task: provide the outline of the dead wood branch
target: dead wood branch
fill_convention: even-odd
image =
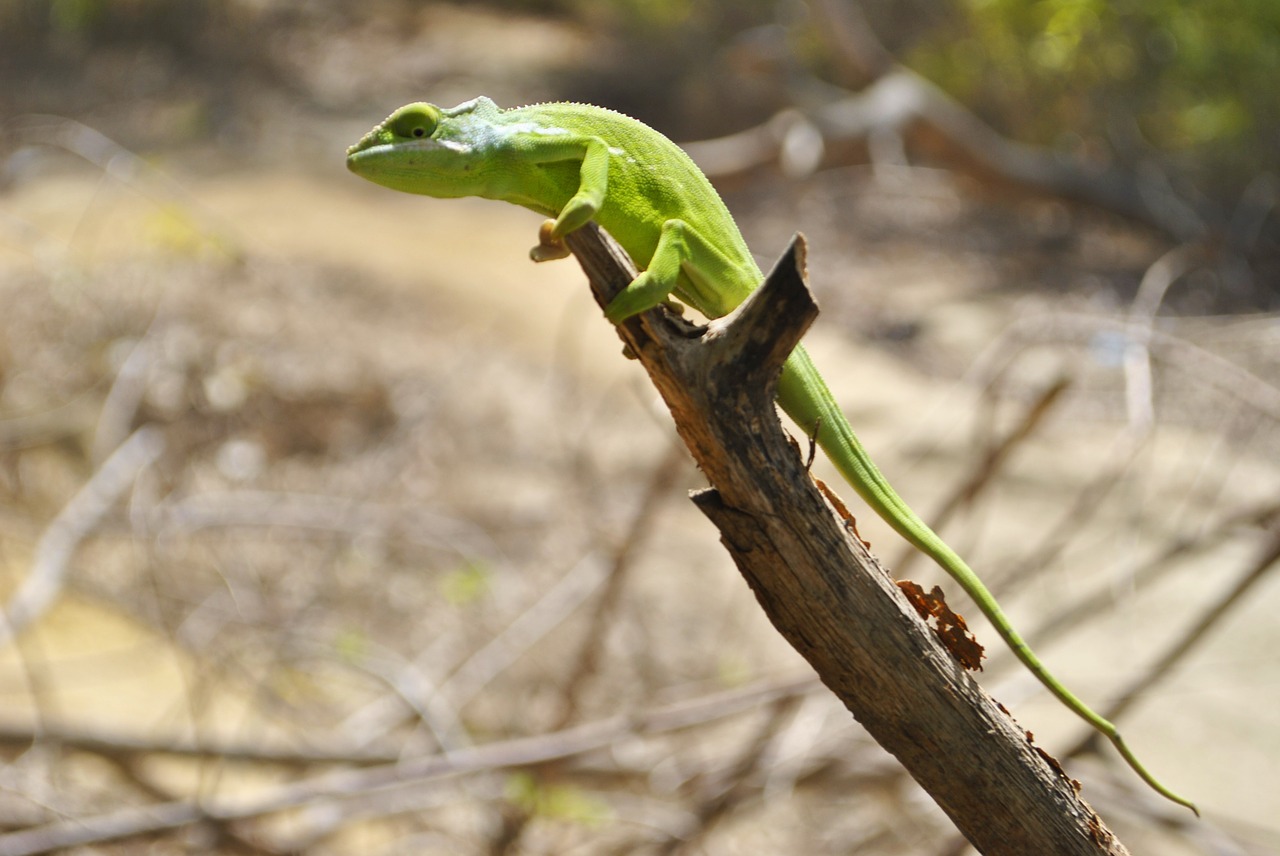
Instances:
[[[1280,525],[1280,503],[1266,503],[1260,506],[1252,506],[1226,515],[1170,542],[1161,550],[1136,566],[1126,569],[1116,576],[1130,580],[1134,590],[1142,590],[1178,568],[1180,561],[1202,554],[1220,546],[1229,539],[1237,536],[1242,528],[1262,527],[1275,528]],[[1115,602],[1115,594],[1111,589],[1102,589],[1071,604],[1028,634],[1027,639],[1036,650],[1078,628],[1091,617],[1104,614]],[[1007,664],[1011,667],[1017,662],[1010,657]]]
[[[810,677],[772,681],[661,707],[635,716],[618,716],[554,732],[353,770],[349,769],[292,782],[247,799],[227,800],[209,798],[201,802],[185,800],[127,808],[90,817],[75,818],[0,835],[0,856],[33,856],[71,847],[158,833],[207,820],[223,823],[256,819],[270,814],[334,800],[380,796],[391,806],[396,805],[395,795],[406,788],[420,790],[427,781],[471,773],[532,766],[579,756],[630,739],[672,732],[760,707],[813,689]]]
[[[580,696],[588,682],[596,675],[604,651],[609,629],[616,621],[621,596],[631,572],[654,530],[660,508],[670,497],[676,478],[683,470],[687,460],[679,445],[673,443],[661,461],[655,466],[626,534],[611,556],[610,568],[591,617],[589,626],[580,643],[575,664],[563,692],[563,708],[556,721],[556,728],[563,728],[576,719],[579,712]]]
[[[110,456],[48,526],[38,544],[31,570],[0,615],[0,646],[5,645],[46,612],[62,590],[70,561],[79,545],[94,529],[119,498],[134,482],[140,472],[159,457],[165,442],[157,429],[145,426],[136,431]]]
[[[94,128],[70,118],[53,115],[28,115],[9,122],[7,127],[19,147],[33,149],[47,147],[60,149],[79,157],[99,168],[104,176],[136,191],[160,206],[175,205],[188,212],[199,225],[201,237],[207,241],[209,246],[236,263],[241,261],[239,231],[203,205],[184,187],[150,162]],[[0,173],[0,181],[8,176]]]
[[[343,764],[363,766],[392,763],[404,756],[402,752],[385,744],[372,748],[343,744],[339,738],[328,737],[322,748],[310,746],[284,747],[263,742],[208,739],[200,740],[177,737],[142,736],[94,728],[78,724],[41,722],[39,727],[27,727],[14,724],[0,724],[0,746],[23,747],[37,743],[50,744],[96,754],[107,758],[131,760],[146,756],[169,756],[193,758],[215,758],[222,761],[243,761],[288,767],[300,767]]]
[[[1066,376],[1059,376],[1043,390],[1024,412],[1019,421],[1006,435],[992,444],[985,455],[974,464],[968,475],[953,488],[938,510],[927,515],[933,529],[940,532],[959,511],[974,504],[983,491],[987,489],[1003,471],[1013,453],[1038,429],[1069,387],[1070,381]],[[889,565],[901,576],[923,555],[907,545]]]
[[[1232,588],[1206,608],[1198,621],[1184,632],[1140,677],[1118,694],[1116,702],[1102,711],[1104,716],[1114,718],[1121,715],[1145,694],[1150,688],[1161,680],[1196,647],[1207,638],[1210,633],[1233,608],[1244,602],[1246,597],[1280,562],[1280,525],[1273,525],[1267,539],[1255,560]],[[1092,735],[1087,735],[1068,752],[1068,757],[1090,750],[1097,744]]]
[[[698,852],[702,850],[701,845],[714,827],[740,803],[755,796],[759,789],[749,780],[766,762],[766,756],[777,735],[782,731],[785,720],[793,714],[799,699],[793,696],[777,700],[772,705],[768,715],[756,728],[754,737],[748,741],[737,759],[719,780],[710,784],[709,793],[696,808],[694,822],[677,837],[671,837],[655,850],[661,856],[669,856],[684,852]]]
[[[0,420],[0,452],[68,442],[80,444],[96,416],[97,404],[87,397],[83,397],[53,410],[21,416],[13,416]]]
[[[984,854],[1066,853],[1127,853],[1062,773],[1050,765],[1009,717],[956,665],[817,488],[779,422],[772,398],[780,366],[818,312],[803,277],[804,242],[798,238],[763,285],[737,311],[699,331],[666,313],[647,312],[619,326],[620,335],[642,363],[673,413],[677,429],[713,486],[693,499],[721,531],[722,540],[776,628],[807,660],[863,726],[928,791],[967,838]],[[635,275],[623,252],[593,226],[568,236],[569,245],[589,275],[596,300],[605,306]]]
[[[1205,239],[1213,228],[1220,232],[1214,217],[1180,198],[1154,167],[1134,172],[1111,165],[1096,165],[1050,150],[1007,139],[931,82],[905,67],[896,66],[861,91],[808,111],[784,110],[761,125],[726,137],[683,144],[687,151],[709,176],[723,177],[778,162],[787,174],[802,174],[819,166],[822,150],[887,134],[904,136],[917,129],[928,131],[931,139],[941,139],[949,148],[945,157],[964,171],[1036,192],[1092,205],[1152,227],[1182,243]]]
[[[1220,391],[1247,405],[1259,414],[1275,421],[1280,421],[1280,388],[1269,380],[1181,337],[1144,325],[1102,316],[1068,312],[1022,317],[1008,325],[996,340],[983,351],[966,374],[966,381],[978,386],[985,386],[1011,363],[1021,351],[1031,347],[1043,347],[1048,343],[1086,345],[1101,333],[1114,335],[1121,341],[1141,340],[1167,368],[1184,372],[1188,378],[1210,389]]]

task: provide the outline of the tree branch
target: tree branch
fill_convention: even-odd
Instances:
[[[32,856],[83,845],[150,835],[206,820],[226,823],[257,818],[326,801],[378,797],[391,806],[398,788],[416,790],[416,799],[429,781],[479,772],[534,766],[576,757],[632,739],[672,732],[760,707],[809,691],[811,678],[774,680],[644,711],[636,715],[616,716],[557,731],[461,749],[453,752],[409,758],[362,769],[341,769],[266,789],[263,793],[233,798],[186,799],[123,808],[99,814],[56,821],[48,824],[0,834],[0,856]],[[156,751],[168,753],[175,750],[161,745]]]
[[[1076,786],[952,660],[842,518],[823,497],[780,424],[772,400],[780,367],[818,311],[804,280],[804,241],[799,236],[760,289],[733,313],[699,331],[667,312],[647,312],[619,325],[619,333],[644,366],[672,412],[677,429],[713,486],[692,498],[721,531],[722,539],[776,629],[802,654],[867,731],[927,790],[973,845],[986,854],[1124,854],[1128,852],[1077,793]],[[635,275],[622,250],[591,225],[568,236],[568,243],[587,273],[598,303],[605,306]]]
[[[88,537],[121,495],[133,485],[139,473],[159,457],[164,447],[163,437],[157,429],[144,426],[136,431],[114,451],[49,525],[39,540],[30,572],[5,605],[0,605],[0,647],[7,645],[27,627],[44,615],[62,591],[70,561],[81,543]]]

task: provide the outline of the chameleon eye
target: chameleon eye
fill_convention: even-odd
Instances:
[[[437,127],[439,115],[439,109],[427,104],[420,103],[407,105],[394,113],[387,121],[387,126],[397,138],[422,139],[431,137]]]

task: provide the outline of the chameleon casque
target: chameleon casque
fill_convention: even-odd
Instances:
[[[481,197],[516,204],[548,217],[530,256],[537,262],[569,255],[561,239],[593,219],[616,239],[643,272],[607,306],[606,317],[615,323],[661,304],[672,296],[712,319],[731,313],[764,279],[733,218],[712,185],[680,147],[643,123],[605,108],[575,103],[544,103],[505,110],[481,96],[450,109],[417,102],[398,109],[347,151],[347,166],[355,174],[391,189],[439,198]],[[896,493],[867,454],[802,345],[785,361],[777,392],[777,404],[817,443],[860,497],[900,535],[944,569],[976,603],[1011,650],[1055,697],[1112,742],[1137,775],[1162,796],[1198,812],[1192,803],[1163,786],[1137,759],[1114,726],[1056,680],[1020,637],[988,589],[962,558],[937,536]]]

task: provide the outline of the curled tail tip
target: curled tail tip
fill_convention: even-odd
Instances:
[[[1201,814],[1197,804],[1166,789],[1162,791],[1162,795],[1174,802],[1192,811],[1196,818],[1200,818]]]
[[[1190,800],[1177,794],[1155,781],[1154,779],[1148,778],[1147,782],[1162,796],[1174,803],[1184,807],[1192,811],[1196,818],[1200,818],[1201,814],[1196,804]]]
[[[1196,818],[1201,818],[1201,813],[1195,803],[1172,792],[1166,789],[1161,791],[1161,794],[1171,801],[1192,811]]]
[[[1171,790],[1154,777],[1139,761],[1113,726],[1113,731],[1108,736],[1118,751],[1133,770],[1156,792],[1167,799],[1192,811],[1197,818],[1201,817],[1200,811],[1195,803]]]

